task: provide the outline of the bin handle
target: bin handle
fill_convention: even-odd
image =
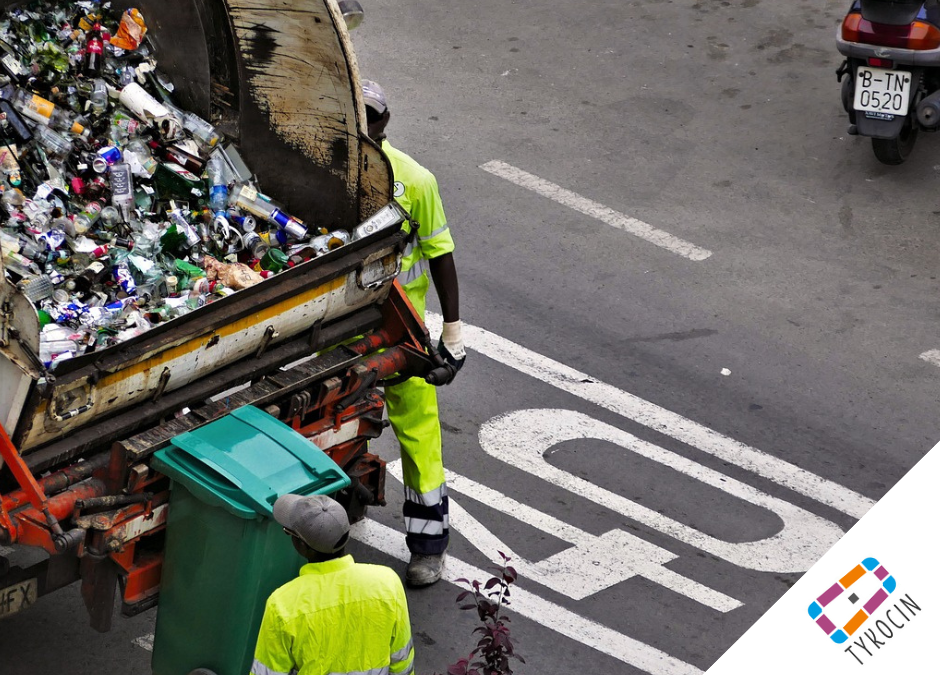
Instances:
[[[216,447],[189,432],[180,435],[182,443],[175,446],[195,461],[196,465],[191,467],[194,471],[199,471],[199,465],[209,468],[227,480],[246,497],[256,504],[263,507],[266,515],[270,513],[272,499],[276,496],[276,490],[270,485],[253,474],[245,472],[243,467],[226,454],[220,453]],[[256,495],[263,495],[263,499],[258,499]]]

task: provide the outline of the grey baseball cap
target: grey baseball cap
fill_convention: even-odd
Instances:
[[[365,105],[369,106],[375,110],[380,114],[384,114],[388,107],[385,93],[382,87],[376,82],[369,80],[362,80],[362,93]]]
[[[312,549],[321,553],[335,553],[345,546],[348,539],[350,524],[346,513],[342,506],[334,500],[324,495],[303,496],[292,494],[288,494],[280,497],[274,504],[273,513],[275,520],[281,525],[304,541]]]

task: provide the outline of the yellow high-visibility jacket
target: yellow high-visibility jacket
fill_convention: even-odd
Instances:
[[[433,174],[408,155],[391,146],[387,140],[383,140],[382,147],[391,164],[394,180],[394,198],[406,210],[419,225],[415,240],[408,245],[403,256],[401,272],[398,279],[410,300],[423,317],[426,295],[430,283],[428,261],[437,257],[454,251],[455,246],[447,222],[436,179]],[[409,230],[407,222],[402,228]]]
[[[351,555],[329,561],[305,564],[301,569],[299,577],[278,588],[267,601],[251,671],[251,675],[320,675],[354,673],[358,675],[412,675],[414,654],[407,603],[401,581],[393,570],[384,566],[355,563]]]

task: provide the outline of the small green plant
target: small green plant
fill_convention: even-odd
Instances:
[[[525,664],[524,658],[515,653],[508,624],[510,620],[502,610],[510,605],[510,586],[517,580],[517,572],[509,564],[510,558],[500,551],[502,564],[493,568],[496,574],[483,584],[478,580],[457,579],[458,583],[466,584],[469,588],[458,595],[456,601],[462,610],[476,610],[481,624],[472,632],[481,636],[476,646],[467,658],[463,658],[448,667],[446,675],[512,675],[513,671],[510,665],[510,658]]]

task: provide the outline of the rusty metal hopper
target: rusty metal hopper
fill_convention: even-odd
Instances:
[[[380,149],[366,136],[357,65],[344,21],[334,0],[141,0],[133,3],[114,1],[117,7],[138,7],[145,16],[161,69],[173,80],[179,105],[211,120],[235,142],[262,186],[303,220],[332,229],[350,229],[392,201],[390,167]],[[275,345],[296,341],[295,354],[326,346],[332,340],[366,330],[374,322],[399,266],[404,242],[399,228],[391,227],[158,327],[126,343],[65,362],[51,375],[37,362],[39,326],[33,307],[0,274],[0,421],[37,471],[147,424],[126,412],[212,376],[217,387],[233,384],[238,375],[219,375],[236,362],[245,362]],[[0,1],[0,11],[19,3]]]

